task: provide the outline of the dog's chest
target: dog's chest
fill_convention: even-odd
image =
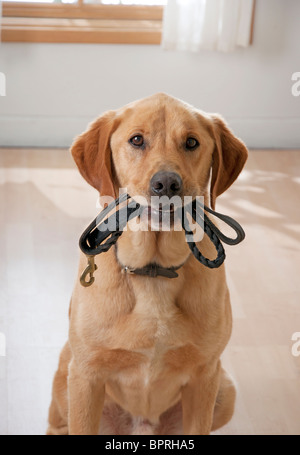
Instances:
[[[188,382],[193,368],[195,364],[197,355],[194,347],[189,345],[177,346],[169,346],[164,342],[165,338],[158,337],[154,345],[149,348],[142,348],[131,351],[134,354],[140,356],[140,361],[134,365],[128,365],[111,375],[106,384],[106,390],[109,396],[121,406],[133,415],[143,416],[153,422],[157,421],[161,414],[176,403],[180,398],[180,393],[182,386]]]
[[[164,408],[170,406],[178,399],[181,388],[188,380],[195,365],[199,364],[200,358],[200,351],[191,340],[190,325],[187,317],[183,315],[176,304],[176,300],[172,292],[161,292],[157,289],[149,293],[146,288],[137,294],[136,304],[132,312],[125,317],[122,324],[122,333],[130,333],[130,337],[126,336],[124,340],[119,334],[118,348],[125,349],[132,361],[116,371],[111,375],[107,385],[109,393],[119,404],[134,414],[149,415],[156,415],[156,411],[163,412]]]
[[[150,359],[155,359],[166,349],[181,345],[186,343],[188,338],[188,321],[183,315],[177,301],[178,295],[176,287],[172,286],[170,282],[160,281],[155,281],[152,278],[143,285],[139,281],[134,289],[135,295],[135,304],[133,310],[127,317],[127,319],[130,327],[133,321],[135,327],[132,333],[132,340],[136,343],[133,349],[144,353]]]

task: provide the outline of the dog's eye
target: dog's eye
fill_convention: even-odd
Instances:
[[[199,145],[199,143],[195,138],[191,137],[188,137],[185,144],[185,148],[190,151],[192,151],[196,149]]]
[[[143,136],[139,135],[135,135],[137,136],[133,136],[129,141],[133,146],[138,147],[142,147],[144,144],[144,140]]]

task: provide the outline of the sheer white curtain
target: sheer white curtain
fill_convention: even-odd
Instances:
[[[216,50],[226,52],[234,50],[238,46],[247,47],[250,43],[252,16],[254,4],[254,0],[169,0],[165,8],[163,24],[163,35],[162,44],[164,49],[173,49],[195,51],[202,49]]]

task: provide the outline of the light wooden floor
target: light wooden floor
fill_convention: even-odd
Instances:
[[[44,434],[50,397],[51,385],[60,349],[67,336],[68,324],[67,316],[69,301],[77,268],[77,242],[83,228],[98,211],[96,207],[96,192],[87,186],[76,171],[67,151],[63,150],[2,150],[0,154],[0,331],[6,338],[6,356],[0,358],[0,434]],[[292,355],[292,335],[300,330],[300,212],[299,208],[300,182],[300,151],[252,151],[245,170],[238,181],[217,203],[217,209],[238,219],[247,232],[246,240],[239,246],[226,248],[227,275],[232,298],[234,325],[232,337],[223,357],[224,365],[235,378],[238,388],[236,412],[231,422],[218,433],[223,434],[300,434],[300,358]]]

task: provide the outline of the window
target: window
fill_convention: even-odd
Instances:
[[[4,0],[3,5],[2,30],[1,36],[2,41],[19,42],[59,42],[143,44],[159,44],[161,40],[161,35],[163,8],[168,0],[52,0],[28,0]]]

